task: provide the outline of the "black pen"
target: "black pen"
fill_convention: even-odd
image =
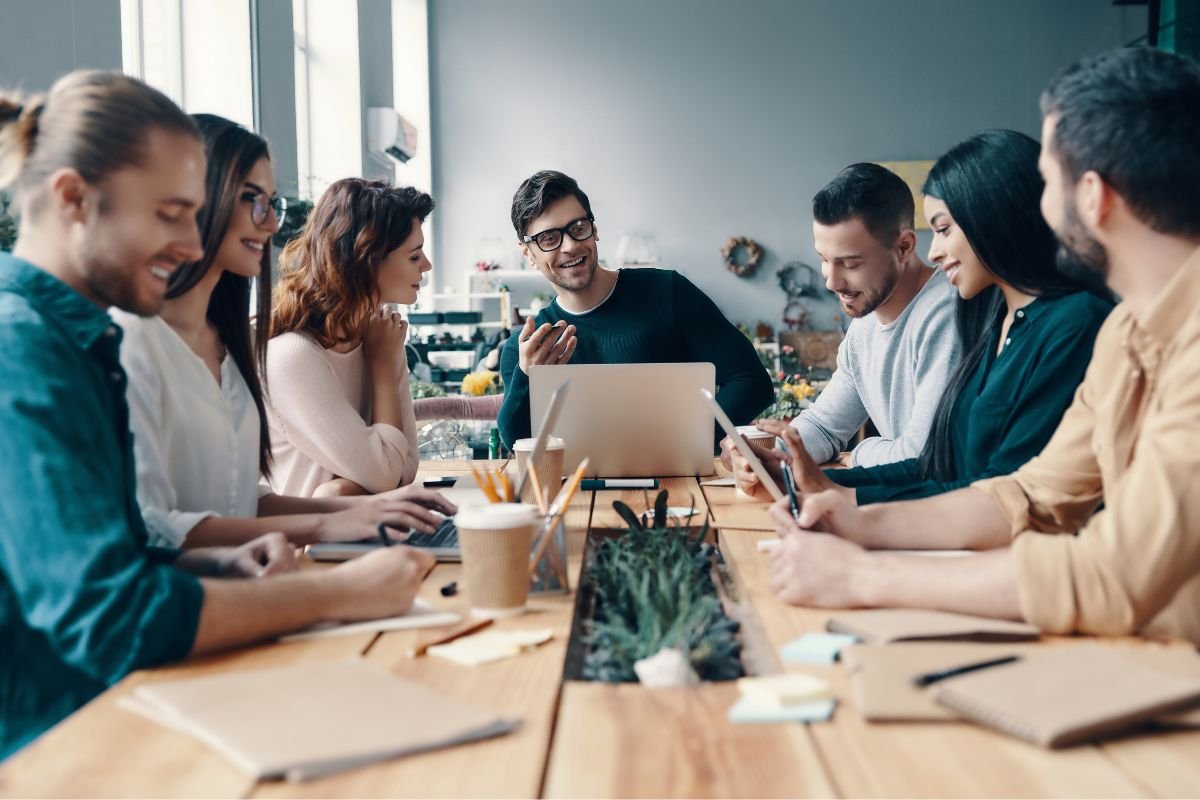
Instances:
[[[797,496],[795,482],[791,470],[791,464],[785,461],[781,463],[784,483],[787,493],[792,514],[794,519],[798,522],[800,517],[800,508]],[[779,445],[784,453],[789,453],[788,449],[781,436],[779,439]]]
[[[386,547],[392,546],[392,541],[387,532],[385,524],[381,522],[377,526],[377,533],[382,544]]]
[[[943,680],[949,678],[979,670],[1019,661],[1021,656],[1011,655],[1008,656],[932,672],[914,677],[911,682],[914,686],[924,687]]]

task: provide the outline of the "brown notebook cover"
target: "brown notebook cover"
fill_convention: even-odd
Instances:
[[[1146,667],[1116,649],[1096,645],[1051,647],[1025,655],[1021,661],[951,678],[938,684],[937,701],[971,720],[1044,747],[1060,747],[1124,731],[1165,712],[1183,708],[1200,701],[1200,678],[1181,676]]]
[[[922,721],[959,720],[959,715],[936,702],[937,683],[923,688],[912,685],[912,679],[916,676],[1015,654],[1019,655],[1039,645],[992,644],[968,642],[902,642],[883,645],[853,645],[843,649],[840,657],[850,677],[852,699],[861,717],[870,721]]]
[[[258,779],[285,777],[290,780],[303,780],[373,762],[500,735],[514,730],[519,723],[444,697],[420,685],[405,681],[362,659],[326,663],[304,664],[274,669],[143,685],[136,688],[131,706],[160,723],[197,738]]]
[[[826,628],[829,632],[856,636],[865,643],[878,644],[900,641],[938,640],[983,641],[1021,641],[1038,639],[1039,629],[1028,624],[948,612],[907,609],[875,609],[843,612],[827,621]]]

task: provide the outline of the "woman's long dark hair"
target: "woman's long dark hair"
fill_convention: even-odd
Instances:
[[[206,202],[196,217],[205,251],[200,260],[182,264],[170,278],[166,295],[168,299],[179,297],[194,287],[213,266],[241,196],[246,176],[260,159],[270,157],[266,140],[229,120],[212,114],[194,114],[194,119],[204,139],[207,157]],[[268,425],[263,398],[263,384],[265,380],[266,336],[254,336],[250,322],[251,279],[225,271],[214,288],[207,311],[207,319],[214,325],[222,342],[234,360],[253,397],[260,421],[259,464],[263,476],[270,476],[271,455]],[[270,318],[271,288],[271,258],[269,241],[263,251],[257,289],[257,325],[266,326]]]
[[[1054,297],[1085,290],[1110,299],[1108,290],[1098,278],[1064,272],[1056,263],[1057,239],[1039,212],[1043,181],[1037,169],[1039,146],[1034,139],[1016,131],[996,129],[981,132],[955,146],[936,161],[922,189],[925,195],[942,200],[981,262],[997,279],[1023,293],[1039,297]],[[962,359],[953,372],[938,407],[930,433],[919,459],[923,478],[947,482],[955,477],[951,430],[954,407],[966,383],[993,344],[992,333],[1007,309],[1000,287],[992,285],[969,300],[956,301],[956,326],[962,347]]]

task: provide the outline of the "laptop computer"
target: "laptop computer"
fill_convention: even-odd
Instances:
[[[711,475],[714,471],[714,424],[712,415],[699,390],[715,391],[715,366],[709,362],[693,363],[593,364],[542,365],[532,367],[529,374],[531,420],[542,420],[554,391],[563,383],[571,381],[571,401],[564,405],[550,433],[564,439],[564,470],[570,474],[585,456],[589,459],[588,477],[625,478]]]

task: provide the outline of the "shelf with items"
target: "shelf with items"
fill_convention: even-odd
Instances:
[[[495,332],[507,327],[503,316],[508,313],[507,291],[461,293],[445,292],[427,296],[408,315],[411,332],[410,340],[421,361],[429,366],[431,381],[452,392],[460,391],[463,378],[473,371],[477,363],[487,355],[487,341],[497,338]],[[499,300],[499,309],[493,306],[490,314],[487,303]]]

